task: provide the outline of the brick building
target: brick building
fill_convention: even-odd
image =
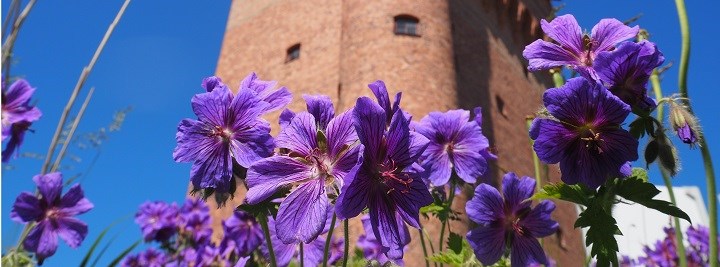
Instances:
[[[402,108],[419,119],[431,111],[445,111],[449,109],[483,107],[483,129],[499,159],[491,168],[496,185],[504,172],[512,171],[522,175],[533,176],[532,153],[526,129],[526,118],[539,108],[543,90],[551,86],[550,77],[544,73],[528,73],[522,51],[525,45],[544,36],[538,22],[552,13],[549,0],[303,0],[235,0],[232,4],[216,73],[232,88],[237,88],[240,80],[252,71],[257,72],[261,79],[278,81],[296,95],[290,108],[296,111],[305,109],[301,93],[326,94],[332,98],[338,111],[344,111],[353,105],[358,96],[371,96],[367,84],[379,79],[385,80],[391,95],[403,90]],[[544,239],[546,250],[561,266],[581,266],[584,261],[585,253],[580,232],[572,227],[576,214],[574,205],[559,203],[554,215],[561,225],[561,233]],[[422,249],[419,244],[418,232],[411,230],[413,240],[405,257],[408,266],[419,266],[422,260]],[[238,188],[239,193],[226,208],[213,211],[214,218],[226,219],[242,200],[243,188]],[[439,228],[437,218],[422,221],[432,238],[437,239]],[[465,234],[470,222],[465,218],[450,225],[453,232]],[[364,232],[357,218],[351,221],[351,242],[355,242],[359,234]],[[454,210],[464,211],[465,196],[458,196],[455,202]],[[557,169],[551,167],[548,173],[552,182],[559,179]],[[276,122],[278,113],[269,115],[268,120]],[[220,230],[220,220],[215,219],[215,227]],[[341,227],[336,230],[335,235],[342,235]]]

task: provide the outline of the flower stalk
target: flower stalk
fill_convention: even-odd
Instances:
[[[446,204],[449,209],[452,209],[452,204],[455,196],[456,180],[456,175],[454,172],[452,178],[451,176],[450,185],[450,189],[449,194],[448,201]],[[438,251],[442,251],[443,247],[445,232],[446,227],[449,223],[449,218],[447,218],[446,221],[442,222],[441,230],[440,233],[439,246]]]
[[[344,243],[344,253],[342,265],[343,267],[347,267],[347,265],[349,254],[349,221],[350,220],[346,219],[343,221],[344,227],[344,238],[345,242]]]
[[[329,257],[329,251],[331,244],[332,235],[334,231],[333,230],[335,226],[336,221],[337,217],[333,212],[333,216],[331,220],[330,226],[330,230],[327,235],[323,256],[323,261],[322,266],[325,267],[327,266],[327,262]],[[347,239],[344,243],[348,243]]]
[[[258,222],[261,226],[263,230],[266,242],[267,242],[268,252],[270,260],[270,266],[273,267],[277,267],[276,259],[269,230],[267,217],[263,215],[257,217]]]
[[[680,225],[679,218],[673,217],[675,228],[675,236],[677,245],[677,252],[679,259],[679,266],[683,267],[687,266],[687,259],[685,249],[683,245],[683,234]],[[663,168],[658,165],[658,169],[660,170],[664,183],[668,191],[671,203],[676,206],[677,205],[672,185],[670,176]],[[656,68],[651,74],[650,79],[656,99],[663,99],[662,90],[660,86],[659,74]],[[664,114],[664,105],[658,105],[656,111],[657,109],[656,117],[658,121],[662,121]]]
[[[717,240],[718,237],[717,232],[718,219],[717,206],[717,194],[715,182],[715,174],[709,149],[704,136],[701,136],[699,142],[701,153],[703,158],[706,176],[708,203],[708,207],[710,222],[709,240]],[[678,76],[678,85],[680,96],[686,99],[688,98],[687,83],[687,76],[690,53],[690,46],[691,42],[688,18],[684,0],[675,0],[679,21],[682,39],[681,53],[681,57]],[[718,266],[718,246],[717,242],[710,242],[709,253],[709,261],[712,266]],[[690,114],[695,115],[689,103],[687,103]]]

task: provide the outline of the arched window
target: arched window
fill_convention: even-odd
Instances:
[[[404,14],[400,15],[394,17],[395,26],[394,31],[396,35],[420,36],[419,27],[419,19],[413,16]]]
[[[286,62],[286,63],[297,59],[300,57],[300,51],[301,45],[302,44],[298,43],[292,46],[287,49]]]

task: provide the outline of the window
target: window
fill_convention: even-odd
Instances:
[[[408,15],[399,15],[394,18],[395,24],[395,28],[394,33],[397,35],[420,36],[419,30],[418,25],[419,27],[419,20],[415,17]]]
[[[287,51],[286,59],[286,63],[297,59],[300,57],[300,52],[301,44],[299,43],[288,48]]]

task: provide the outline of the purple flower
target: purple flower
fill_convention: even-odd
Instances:
[[[444,113],[438,112],[431,112],[416,125],[416,131],[430,140],[429,145],[420,158],[421,165],[429,172],[429,179],[433,186],[441,186],[447,184],[454,170],[457,176],[467,183],[474,184],[477,178],[484,174],[488,167],[487,161],[481,152],[489,147],[488,139],[482,134],[480,126],[476,121],[470,120],[470,112],[465,110],[451,110]]]
[[[180,162],[194,162],[191,171],[191,179],[195,188],[212,189],[217,193],[227,193],[234,189],[232,171],[233,159],[242,167],[247,168],[257,160],[272,155],[274,147],[274,143],[270,133],[269,123],[259,117],[271,107],[269,103],[258,98],[255,91],[242,87],[235,97],[226,86],[216,86],[209,92],[195,95],[192,99],[192,106],[194,113],[198,116],[198,120],[185,119],[180,122],[176,136],[177,144],[173,154],[175,161]]]
[[[375,260],[382,264],[391,261],[398,265],[403,266],[404,264],[402,259],[398,259],[392,260],[385,256],[386,248],[384,248],[380,242],[375,236],[371,225],[370,218],[367,214],[362,217],[362,222],[365,232],[365,234],[359,236],[356,247],[362,250],[364,258],[367,260]],[[405,225],[403,231],[409,235],[409,233]],[[409,236],[407,239],[409,240]]]
[[[193,217],[197,216],[204,219],[210,217],[209,212],[209,208],[206,203],[202,200],[198,198],[199,199],[188,198],[185,202],[181,207],[179,211],[179,220],[182,224],[188,221]]]
[[[531,263],[548,264],[547,258],[537,239],[553,234],[559,227],[558,223],[551,219],[551,214],[555,207],[554,203],[546,200],[541,202],[532,209],[530,201],[525,201],[532,196],[536,184],[535,180],[529,177],[518,178],[514,173],[508,173],[504,176],[502,184],[503,195],[501,196],[497,189],[487,184],[481,184],[476,187],[474,197],[466,204],[466,211],[469,218],[479,224],[478,228],[473,229],[467,233],[467,238],[477,258],[485,265],[491,265],[498,261],[509,246],[512,266],[525,266]]]
[[[87,224],[73,217],[86,212],[93,208],[93,204],[85,197],[82,189],[79,184],[73,185],[65,194],[61,196],[63,185],[61,173],[57,172],[44,175],[37,175],[33,177],[41,197],[39,198],[28,192],[22,192],[17,198],[9,216],[15,221],[24,223],[37,222],[23,242],[23,246],[27,251],[34,252],[40,265],[46,258],[52,256],[56,251],[58,244],[58,237],[64,240],[70,247],[75,248],[79,246],[87,235],[88,229]]]
[[[169,240],[177,231],[178,209],[174,203],[171,205],[167,203],[158,201],[154,202],[149,202],[149,201],[142,204],[135,216],[135,221],[141,228],[143,237],[145,241],[157,240],[161,242]]]
[[[8,162],[14,151],[22,144],[25,134],[31,123],[38,120],[42,114],[38,107],[30,106],[29,102],[35,90],[25,79],[19,79],[6,88],[5,81],[1,82],[2,86],[2,110],[1,114],[2,126],[2,139],[4,142],[7,137],[10,137],[10,141],[6,144],[5,148],[2,152],[2,162]]]
[[[197,244],[204,244],[210,242],[213,232],[211,225],[211,221],[209,216],[204,216],[197,214],[193,214],[181,224],[181,228],[183,233],[190,238]]]
[[[639,30],[638,26],[630,28],[616,19],[603,19],[592,28],[591,35],[583,34],[574,16],[569,14],[556,17],[550,23],[543,19],[540,24],[544,32],[557,43],[548,42],[540,39],[528,45],[523,52],[523,56],[529,60],[528,71],[537,71],[567,65],[580,73],[585,77],[597,80],[597,75],[593,69],[594,60],[600,52],[612,50],[616,44],[636,36]]]
[[[153,248],[150,248],[145,251],[140,253],[138,261],[140,266],[147,267],[160,267],[165,266],[167,261],[167,257],[164,253]]]
[[[343,219],[355,217],[368,207],[372,227],[375,235],[387,250],[387,256],[392,259],[402,258],[404,246],[409,243],[409,236],[404,234],[405,222],[419,229],[419,208],[428,205],[433,201],[427,186],[419,175],[422,168],[415,163],[428,145],[429,140],[418,133],[409,131],[409,117],[398,107],[399,96],[396,100],[395,108],[390,109],[384,85],[379,95],[386,98],[378,97],[380,105],[365,96],[358,99],[353,113],[355,129],[361,142],[364,146],[363,161],[362,166],[355,177],[344,181],[344,186],[336,204],[336,212],[339,218]],[[394,110],[391,121],[387,122],[388,114]]]
[[[235,211],[230,218],[223,222],[224,236],[220,245],[221,251],[226,254],[234,253],[241,256],[248,256],[263,243],[264,239],[262,229],[253,216],[243,211]]]
[[[598,53],[597,57],[594,63],[594,67],[600,79],[609,90],[623,101],[632,107],[645,111],[650,111],[656,107],[655,101],[647,95],[646,85],[653,70],[664,62],[664,57],[653,42],[646,41],[642,41],[638,43],[628,42],[621,43],[614,51],[605,51]]]
[[[173,259],[167,261],[165,267],[194,267],[198,257],[196,249],[192,247],[187,247],[181,250]]]
[[[562,181],[568,184],[582,183],[592,188],[596,188],[610,178],[630,175],[631,169],[629,161],[633,161],[637,159],[638,140],[620,126],[630,112],[630,107],[600,85],[589,81],[581,77],[570,79],[562,88],[551,88],[544,93],[543,100],[546,107],[552,117],[539,117],[534,120],[530,130],[530,137],[535,140],[534,149],[541,160],[548,164],[560,163]]]
[[[351,113],[347,111],[335,117],[332,103],[327,96],[306,96],[307,108],[308,112],[302,112],[294,115],[288,125],[283,128],[276,140],[278,146],[287,152],[263,159],[252,165],[248,171],[246,181],[249,189],[246,195],[247,202],[252,205],[267,199],[282,187],[293,187],[289,195],[281,202],[277,215],[277,232],[279,239],[288,244],[300,241],[308,243],[315,239],[321,233],[328,217],[328,211],[331,207],[329,195],[333,197],[337,196],[344,180],[353,179],[362,161],[361,152],[363,147],[357,141],[357,137],[353,129]]]
[[[318,266],[322,262],[326,238],[325,234],[329,231],[329,222],[324,227],[323,234],[309,243],[303,244],[303,251],[304,257],[300,260],[299,247],[299,242],[288,244],[283,243],[278,237],[276,233],[276,222],[270,215],[268,218],[268,225],[276,259],[277,266],[288,266],[294,257],[297,261],[303,260],[304,266]],[[261,253],[266,259],[269,258],[269,252],[266,243],[263,243],[260,247]],[[336,252],[331,248],[329,257],[329,261],[338,256],[333,254]],[[342,251],[338,254],[343,255]]]
[[[241,81],[239,92],[246,90],[253,92],[254,95],[262,101],[268,104],[263,111],[265,113],[283,108],[292,101],[292,95],[286,87],[276,88],[278,82],[274,81],[262,81],[257,77],[256,73],[252,72]]]
[[[691,147],[697,143],[702,134],[700,125],[697,118],[689,111],[689,107],[675,99],[669,101],[670,112],[669,118],[669,122],[671,126],[683,143],[691,145]]]
[[[120,266],[123,267],[141,267],[139,259],[139,255],[128,255],[120,262]]]

